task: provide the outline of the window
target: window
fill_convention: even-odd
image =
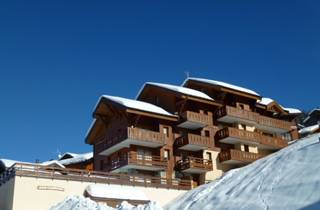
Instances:
[[[170,160],[170,151],[166,149],[165,151],[164,149],[164,160]]]
[[[163,127],[163,133],[167,136],[165,137],[169,137],[169,127]]]
[[[212,157],[210,152],[206,152],[206,159],[212,161]]]
[[[240,109],[244,110],[244,105],[243,104],[239,104]]]
[[[248,145],[244,145],[244,150],[245,152],[249,152],[249,146]]]
[[[205,130],[204,132],[206,137],[210,137],[210,131],[209,130]]]

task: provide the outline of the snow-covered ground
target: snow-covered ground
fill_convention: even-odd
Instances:
[[[124,201],[116,208],[113,208],[106,205],[105,204],[97,203],[89,199],[82,196],[70,196],[66,198],[66,199],[52,207],[48,210],[163,210],[163,209],[160,205],[155,202],[151,202],[145,205],[142,205],[134,206]]]
[[[166,210],[196,210],[209,209],[269,210],[284,210],[288,209],[293,210],[297,209],[304,210],[320,210],[320,133],[295,142],[280,151],[240,169],[231,170],[218,180],[199,187],[179,197],[165,207]],[[104,210],[110,210],[112,208],[101,205],[82,197],[71,197],[49,210],[85,210],[89,209]],[[140,206],[136,208],[127,203],[123,203],[116,210],[163,210],[160,206],[155,203],[150,203],[144,206]]]
[[[168,210],[182,210],[186,209],[190,210],[209,209],[243,209],[262,210],[309,209],[320,210],[320,134],[314,135],[292,144],[288,147],[282,150],[245,167],[231,171],[217,181],[199,187],[179,197],[165,207]]]

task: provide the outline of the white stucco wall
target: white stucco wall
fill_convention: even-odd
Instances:
[[[39,178],[23,177],[15,176],[15,181],[8,185],[13,186],[14,183],[14,194],[13,198],[6,198],[7,201],[13,200],[13,208],[1,207],[0,210],[45,210],[53,205],[62,201],[66,196],[73,195],[83,195],[86,187],[95,183],[75,181],[60,180]],[[132,186],[132,188],[139,189],[147,195],[150,200],[156,201],[163,205],[167,204],[169,202],[186,191],[182,190],[166,189],[160,188],[156,188],[136,187]],[[5,191],[2,185],[0,188],[0,193]],[[110,185],[106,184],[105,186],[107,187]],[[2,202],[2,195],[1,200]]]

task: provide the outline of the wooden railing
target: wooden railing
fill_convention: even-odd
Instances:
[[[189,133],[180,137],[175,140],[175,145],[178,145],[176,146],[181,147],[189,144],[192,145],[198,145],[204,147],[211,147],[212,142],[210,138],[208,137],[198,135]]]
[[[211,114],[211,116],[206,114],[195,112],[190,111],[186,111],[182,113],[182,118],[186,121],[198,122],[205,125],[212,125],[213,123],[213,118]]]
[[[258,124],[270,127],[281,128],[279,129],[287,130],[289,131],[294,124],[291,122],[286,121],[272,118],[260,115],[257,120],[257,122]]]
[[[277,148],[283,148],[287,146],[288,146],[288,144],[287,140],[283,139],[280,137],[273,137],[261,134],[260,133],[260,137],[259,140],[260,144],[269,146]]]
[[[99,153],[123,141],[127,139],[133,139],[141,141],[152,142],[159,144],[163,144],[163,146],[166,142],[166,135],[162,133],[143,129],[134,127],[135,128],[129,127],[123,130],[123,131],[116,135],[110,136],[108,136],[100,141],[95,145],[96,152]]]
[[[280,137],[274,137],[255,132],[251,132],[230,127],[227,127],[222,129],[217,132],[215,138],[218,140],[223,140],[224,138],[231,137],[238,139],[243,140],[250,142],[252,142],[252,144],[259,144],[268,146],[276,148],[282,148],[288,145],[287,141],[283,139]]]
[[[160,167],[164,169],[167,167],[167,161],[163,160],[160,156],[150,156],[140,155],[136,152],[132,151],[131,152],[125,153],[116,158],[116,160],[111,160],[111,162],[108,166],[107,164],[107,170],[110,171],[117,169],[126,165],[132,164],[137,165],[153,167]]]
[[[176,165],[177,169],[181,171],[192,168],[197,169],[201,169],[209,171],[212,170],[212,161],[210,160],[199,158],[189,156],[189,157],[186,158],[181,160],[177,161]]]
[[[6,180],[8,181],[9,177],[19,176],[40,178],[44,178],[62,180],[67,180],[89,182],[97,183],[114,184],[136,186],[152,187],[161,188],[167,188],[176,189],[187,190],[191,189],[191,181],[189,180],[170,179],[158,177],[137,175],[122,174],[93,171],[90,172],[85,170],[63,168],[42,166],[35,164],[28,164],[16,163],[3,174],[5,175],[1,175],[2,183]]]
[[[233,160],[246,163],[252,162],[262,157],[264,157],[263,156],[256,153],[246,152],[238,150],[230,149],[232,150],[227,151],[223,151],[219,153],[219,158],[220,162],[228,161],[229,160]]]
[[[225,116],[230,116],[243,119],[248,121],[252,121],[254,123],[259,125],[259,124],[264,126],[277,128],[285,130],[291,130],[291,125],[292,127],[294,123],[283,120],[275,119],[270,117],[264,116],[254,112],[246,110],[244,110],[234,107],[229,106],[225,106],[220,108],[216,111],[216,115],[217,119],[218,119]]]
[[[217,119],[218,119],[227,115],[232,116],[238,118],[244,119],[250,121],[255,121],[256,123],[258,115],[260,114],[250,111],[241,109],[234,107],[229,106],[225,106],[220,108],[216,111],[216,115]]]
[[[259,143],[259,133],[242,130],[235,128],[229,127],[227,127],[222,129],[218,131],[217,131],[216,135],[216,139],[219,140],[229,137],[231,137],[241,139],[252,142],[253,143]]]

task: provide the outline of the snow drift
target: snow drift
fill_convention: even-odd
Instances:
[[[298,141],[285,148],[280,151],[240,169],[233,170],[227,173],[217,181],[199,187],[179,197],[165,207],[168,210],[176,210],[223,209],[250,209],[254,210],[267,209],[277,210],[294,209],[320,209],[320,135],[318,134]]]

